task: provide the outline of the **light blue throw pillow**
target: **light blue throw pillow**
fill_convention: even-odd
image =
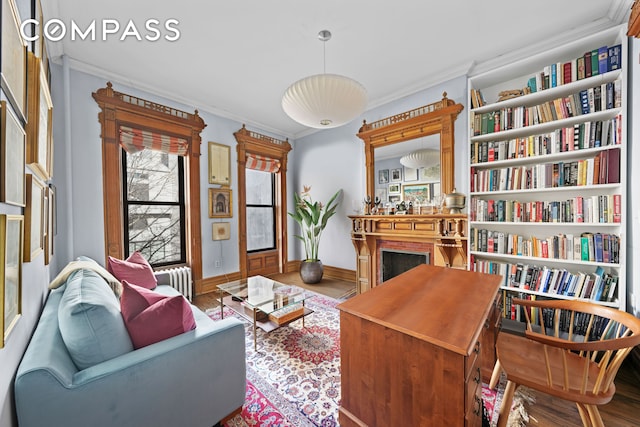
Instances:
[[[126,353],[134,349],[120,312],[120,304],[117,298],[105,280],[97,274],[87,269],[83,269],[71,274],[67,280],[63,296],[60,302],[58,310],[59,329],[66,346],[76,366],[81,370]]]

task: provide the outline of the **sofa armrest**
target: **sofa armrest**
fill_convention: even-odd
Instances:
[[[29,404],[33,410],[18,410],[20,427],[47,425],[84,426],[138,426],[143,425],[166,426],[184,425],[199,426],[211,426],[243,404],[245,396],[246,378],[244,325],[234,317],[215,322],[208,318],[199,318],[196,329],[120,356],[75,373],[71,384],[62,384],[46,370],[33,370],[16,379],[16,404]]]

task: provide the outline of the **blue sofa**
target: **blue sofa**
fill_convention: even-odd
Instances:
[[[81,270],[72,274],[63,286],[50,292],[35,331],[17,371],[15,382],[15,401],[19,427],[40,427],[44,426],[85,427],[117,426],[121,427],[166,426],[211,427],[240,408],[245,400],[246,378],[244,325],[235,318],[214,321],[196,307],[192,308],[197,328],[168,339],[125,353],[83,369],[78,369],[63,339],[59,325],[59,306],[69,282],[75,280],[104,281],[101,277],[91,272]],[[166,295],[174,295],[178,292],[168,285],[159,284],[155,290]],[[163,283],[164,277],[159,277],[159,283]]]

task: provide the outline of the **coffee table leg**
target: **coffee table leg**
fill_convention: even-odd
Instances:
[[[224,317],[223,308],[223,298],[224,292],[220,290],[219,289],[220,305],[221,319],[225,318]]]
[[[255,308],[253,308],[253,326],[254,346],[254,351],[258,352],[257,351],[257,309]]]
[[[304,312],[305,302],[303,299],[302,304],[303,309],[302,322],[302,327],[305,328],[305,317]]]

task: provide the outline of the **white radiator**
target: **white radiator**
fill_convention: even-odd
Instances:
[[[191,302],[192,300],[192,273],[190,267],[181,267],[173,268],[163,271],[169,274],[170,280],[170,285],[177,290],[183,295]]]

